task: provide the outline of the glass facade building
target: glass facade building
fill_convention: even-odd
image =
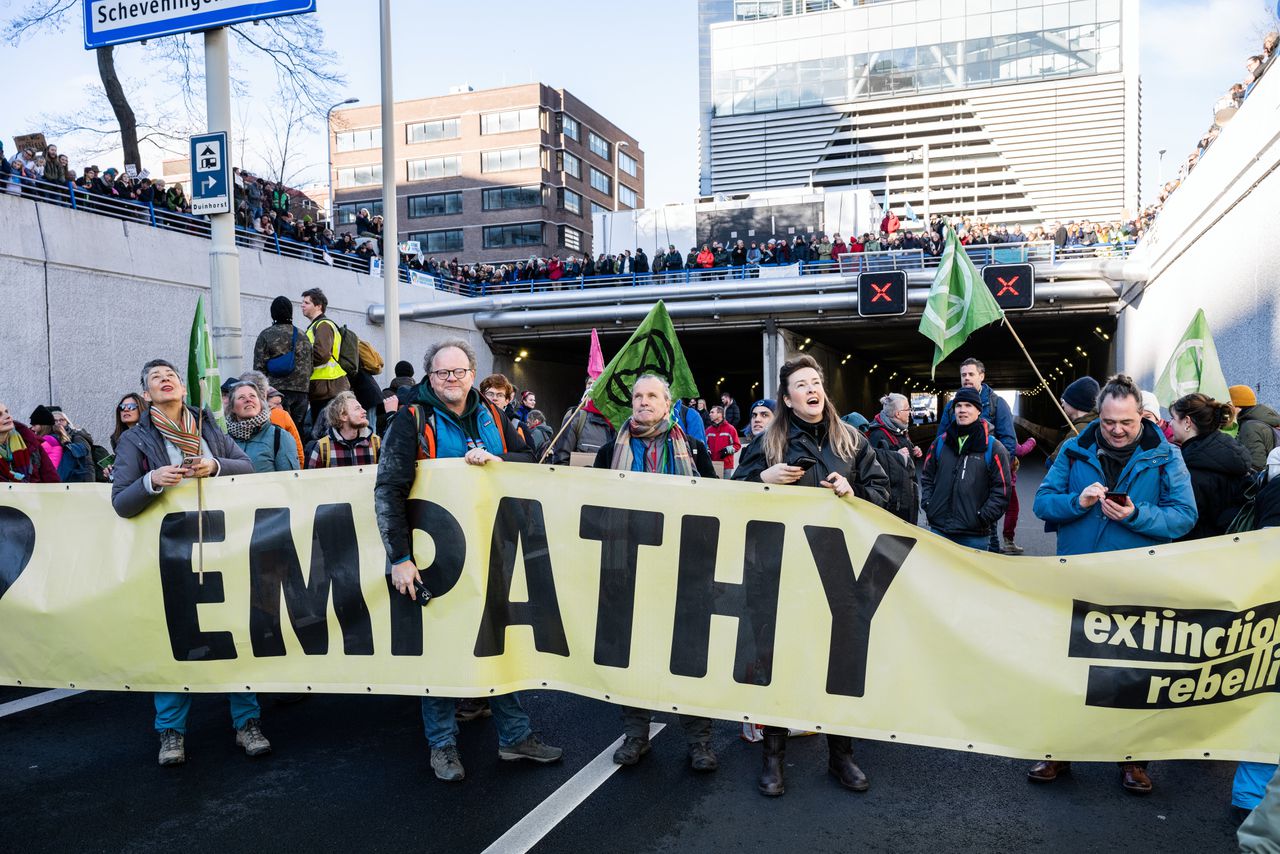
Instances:
[[[1027,155],[1026,136],[1060,134],[1067,142],[1057,156],[1086,171],[1099,167],[1115,179],[1107,192],[1073,192],[1082,217],[1114,216],[1137,205],[1138,149],[1137,0],[816,0],[701,0],[701,188],[704,195],[789,186],[862,186],[891,192],[898,181],[915,209],[924,202],[924,175],[897,166],[930,161],[940,179],[967,167],[970,200],[955,209],[1015,222],[1067,216],[1072,203],[1066,197],[1050,199],[1021,179],[1055,172],[1055,163]],[[1074,140],[1071,125],[1088,123],[1091,139]],[[996,198],[982,200],[990,178],[1003,187]],[[886,142],[896,134],[905,142],[897,154]],[[1050,112],[1074,117],[1064,124],[1046,117]],[[1004,160],[1005,174],[993,174],[994,162]],[[1023,121],[1010,124],[1009,113],[1021,110]],[[757,168],[743,170],[743,160],[754,157]]]

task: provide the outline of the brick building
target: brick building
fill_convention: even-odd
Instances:
[[[592,213],[644,207],[644,155],[635,139],[565,90],[536,83],[401,102],[395,104],[397,191],[400,240],[419,240],[424,254],[467,261],[495,262],[556,254],[583,254],[591,249]],[[381,214],[382,148],[379,104],[335,111],[330,125],[336,231],[351,231],[360,208]]]

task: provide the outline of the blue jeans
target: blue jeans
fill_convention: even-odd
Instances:
[[[980,551],[988,551],[988,537],[985,535],[973,535],[947,532],[939,530],[935,528],[930,528],[933,532],[959,545]]]
[[[422,702],[422,713],[426,738],[431,749],[438,749],[456,744],[456,736],[458,729],[455,713],[456,699],[446,697],[423,697]],[[531,734],[531,723],[516,694],[490,696],[488,700],[498,732],[500,746],[505,747],[521,742]]]
[[[187,717],[190,709],[192,697],[187,693],[155,693],[154,700],[156,711],[155,730],[174,729],[185,734]],[[261,713],[256,693],[241,692],[228,694],[233,725],[237,730],[243,727],[250,719],[260,719]]]

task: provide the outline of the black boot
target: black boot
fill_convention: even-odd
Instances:
[[[758,787],[761,794],[772,797],[784,794],[785,790],[783,772],[788,734],[785,729],[773,734],[766,729],[763,738],[763,765]]]
[[[857,792],[864,792],[868,790],[869,784],[867,777],[853,761],[852,748],[852,738],[846,736],[828,735],[829,759],[829,772],[837,778],[842,786]]]

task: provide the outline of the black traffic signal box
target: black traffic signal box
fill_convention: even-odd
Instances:
[[[861,317],[904,315],[907,311],[907,273],[903,271],[888,271],[884,272],[864,272],[859,275],[858,286],[858,312]]]
[[[996,264],[984,266],[982,270],[983,279],[999,306],[1006,311],[1032,309],[1034,302],[1034,292],[1035,270],[1031,263],[1021,264]]]

